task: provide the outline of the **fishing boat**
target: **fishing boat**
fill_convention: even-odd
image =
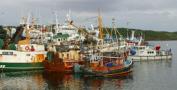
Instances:
[[[160,45],[157,45],[153,48],[149,46],[140,45],[134,46],[130,49],[130,51],[129,59],[130,59],[134,61],[142,61],[157,60],[171,60],[172,58],[172,54],[171,49],[164,50],[160,50],[161,46],[160,48]]]
[[[136,32],[132,31],[132,35],[130,40],[127,42],[126,46],[130,49],[129,58],[130,59],[134,61],[142,61],[157,60],[167,60],[172,59],[172,54],[171,49],[163,50],[161,50],[161,46],[160,45],[152,46],[148,45],[148,43],[144,41],[143,36],[142,38],[142,34],[139,38],[135,38],[134,35],[134,33]]]
[[[73,72],[73,68],[75,64],[83,64],[82,55],[80,53],[80,47],[81,35],[78,34],[78,28],[77,28],[70,22],[73,22],[70,18],[69,14],[67,14],[67,18],[64,25],[58,26],[57,17],[56,20],[56,28],[53,38],[52,36],[53,40],[51,44],[52,45],[48,45],[48,51],[47,58],[44,62],[45,70],[48,71],[62,72],[71,73]]]
[[[108,44],[104,44],[97,46],[97,45],[89,47],[91,49],[86,51],[85,51],[83,60],[85,61],[85,65],[84,66],[80,66],[80,70],[85,74],[83,75],[90,76],[107,77],[121,76],[125,76],[129,75],[132,71],[132,67],[133,65],[132,60],[131,60],[127,58],[128,56],[129,50],[123,45],[119,46],[116,42]]]
[[[55,48],[57,48],[55,52],[52,50],[50,50],[47,54],[47,58],[44,62],[45,70],[48,71],[62,72],[67,73],[71,73],[73,72],[73,68],[75,64],[78,64],[83,65],[84,61],[82,59],[82,55],[80,53],[80,49],[76,46],[69,45],[65,45],[63,46],[55,46]]]
[[[132,73],[132,67],[133,65],[132,60],[127,59],[128,54],[128,50],[125,46],[124,40],[120,40],[117,35],[115,39],[113,39],[113,36],[111,42],[106,43],[106,42],[103,36],[102,19],[102,18],[99,13],[98,19],[99,25],[99,34],[96,45],[92,42],[90,45],[89,50],[86,51],[84,55],[85,65],[80,67],[81,71],[85,74],[83,75],[90,76],[106,77],[123,76],[128,75],[131,71]],[[113,28],[113,31],[116,33],[118,32]],[[119,35],[121,34],[118,31]],[[95,40],[91,40],[93,41]],[[114,22],[113,23],[114,25]]]
[[[105,55],[101,56],[96,54],[93,55],[93,54],[86,55],[85,59],[83,60],[86,60],[86,64],[85,67],[81,68],[82,71],[83,69],[83,73],[87,76],[91,76],[106,77],[123,76],[125,76],[129,74],[131,71],[132,73],[132,64],[133,66],[132,60],[125,59],[120,53],[119,56],[112,55],[114,54],[112,53],[116,54],[113,52],[108,52],[112,54],[110,55]]]
[[[73,20],[71,20],[70,11],[69,11],[66,16],[66,18],[64,24],[58,24],[57,14],[55,12],[56,21],[55,19],[56,22],[54,31],[55,31],[53,34],[52,40],[53,38],[53,44],[56,45],[60,45],[60,43],[68,41],[68,42],[74,40],[78,39],[80,36],[78,32],[78,30],[79,28],[73,25]]]
[[[30,29],[29,27],[30,26],[26,24],[25,26],[21,26],[20,25],[21,29],[17,30],[14,36],[12,41],[15,42],[13,43],[7,43],[8,39],[7,41],[3,43],[3,40],[1,40],[2,47],[3,46],[7,48],[2,48],[1,46],[0,52],[0,70],[1,72],[10,71],[14,71],[29,70],[33,70],[44,69],[43,64],[42,62],[44,61],[46,56],[46,52],[44,46],[45,45],[39,44],[31,44],[30,37],[30,33],[29,33],[33,28],[33,26],[32,25]],[[26,35],[25,38],[26,39],[19,39],[21,35],[24,31]],[[16,41],[17,43],[16,45],[15,43]]]
[[[148,42],[145,41],[142,34],[137,37],[135,37],[135,31],[132,30],[131,32],[131,36],[132,37],[128,38],[128,35],[126,41],[126,46],[130,48],[134,46],[141,45],[148,45]]]

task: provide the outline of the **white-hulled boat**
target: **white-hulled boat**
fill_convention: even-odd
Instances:
[[[161,46],[160,48],[160,45],[158,45],[154,47],[146,45],[145,44],[146,42],[144,40],[142,36],[141,35],[138,41],[138,39],[134,39],[134,30],[132,33],[132,36],[130,40],[129,41],[128,43],[127,41],[127,47],[131,48],[130,49],[129,58],[130,59],[134,61],[142,61],[157,60],[162,60],[166,59],[164,60],[172,59],[172,56],[171,49],[167,50],[160,50]]]
[[[44,68],[42,62],[45,58],[46,56],[46,52],[42,50],[41,51],[35,50],[36,51],[31,51],[29,47],[32,46],[37,46],[32,48],[39,48],[39,47],[44,49],[45,48],[41,45],[25,45],[25,47],[23,47],[27,50],[26,51],[14,50],[0,50],[0,71],[14,71],[27,70],[31,70],[42,69]]]
[[[167,50],[160,50],[160,46],[159,45],[154,48],[152,48],[149,46],[144,46],[136,45],[138,46],[133,46],[130,51],[129,59],[133,60],[134,61],[142,61],[157,60],[165,60],[172,59],[172,56],[171,49]]]
[[[13,71],[30,70],[34,70],[43,69],[43,61],[44,61],[46,56],[46,52],[44,46],[44,45],[35,44],[31,44],[30,37],[30,31],[33,30],[33,27],[29,28],[27,24],[26,26],[23,30],[22,28],[17,34],[19,35],[16,35],[15,39],[20,37],[20,32],[26,32],[26,38],[23,40],[19,40],[17,44],[8,44],[7,42],[8,48],[4,49],[0,49],[0,72],[7,71]],[[1,46],[3,46],[3,42],[1,39]]]

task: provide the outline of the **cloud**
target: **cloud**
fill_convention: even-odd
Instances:
[[[81,19],[93,17],[97,15],[98,9],[99,7],[101,10],[101,12],[103,16],[105,26],[111,26],[111,20],[113,17],[116,18],[116,24],[120,27],[127,27],[126,22],[130,22],[130,24],[128,27],[135,28],[160,30],[173,31],[177,30],[177,26],[175,24],[177,21],[177,1],[175,0],[122,0],[2,0],[0,4],[0,20],[1,20],[0,24],[11,25],[18,25],[21,17],[28,14],[29,12],[33,13],[34,16],[40,16],[41,23],[48,24],[53,22],[54,18],[53,12],[54,10],[58,12],[60,22],[63,22],[66,14],[69,9],[73,12],[72,13],[73,19],[76,19],[76,21],[80,21],[78,20]]]

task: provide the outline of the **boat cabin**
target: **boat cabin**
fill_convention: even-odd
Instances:
[[[135,46],[131,49],[135,50],[136,54],[134,55],[141,56],[156,56],[157,54],[156,50],[152,49],[148,46]]]

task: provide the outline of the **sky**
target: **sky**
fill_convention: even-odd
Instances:
[[[116,27],[126,27],[131,28],[148,30],[165,31],[177,31],[177,0],[1,0],[0,7],[0,25],[19,25],[21,17],[29,15],[33,16],[40,19],[38,19],[38,23],[43,24],[49,24],[54,23],[55,17],[54,12],[57,13],[59,23],[63,23],[65,19],[66,14],[70,11],[71,11],[71,16],[75,23],[76,24],[78,25],[87,23],[88,24],[95,24],[96,22],[96,18],[95,18],[98,14],[98,10],[99,8],[103,19],[103,23],[105,27],[106,26],[112,27],[112,18],[115,18],[115,21]]]

